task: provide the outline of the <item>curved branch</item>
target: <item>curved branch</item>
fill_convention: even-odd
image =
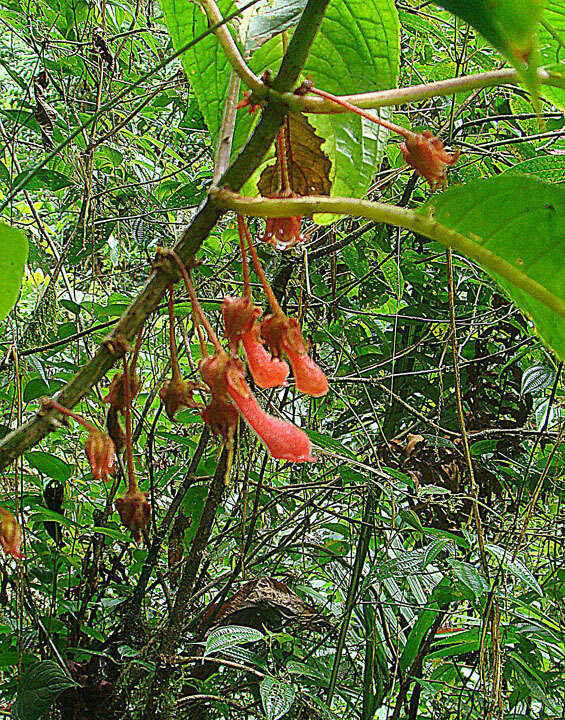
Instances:
[[[507,280],[544,304],[555,313],[565,318],[565,302],[560,298],[555,296],[535,280],[527,276],[513,265],[484,246],[434,220],[432,215],[382,203],[343,197],[313,196],[283,199],[250,198],[239,195],[220,188],[213,188],[210,194],[221,207],[232,210],[244,215],[267,217],[281,217],[310,215],[316,213],[328,213],[360,217],[408,229],[437,241],[446,247],[454,249],[479,263],[482,267]]]

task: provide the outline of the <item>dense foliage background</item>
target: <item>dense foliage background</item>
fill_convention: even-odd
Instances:
[[[197,570],[167,698],[177,718],[408,718],[562,718],[565,705],[563,411],[562,364],[502,288],[469,258],[453,253],[454,292],[450,293],[445,248],[423,236],[380,223],[336,218],[321,226],[305,220],[308,242],[284,253],[260,244],[265,270],[284,309],[301,319],[314,356],[331,381],[329,395],[312,400],[289,388],[255,392],[263,406],[307,429],[319,461],[311,466],[275,461],[244,424],[240,422],[233,468]],[[37,413],[40,397],[56,394],[93,353],[147,279],[157,245],[173,245],[205,196],[214,172],[214,135],[210,107],[197,102],[192,79],[176,58],[162,10],[154,0],[88,2],[80,0],[5,0],[0,11],[0,194],[3,221],[26,232],[30,252],[17,306],[2,324],[0,390],[2,435]],[[2,473],[0,504],[16,514],[24,530],[24,562],[0,558],[0,695],[4,713],[19,718],[140,718],[182,571],[194,558],[194,538],[218,467],[219,447],[195,412],[186,409],[169,421],[157,394],[170,369],[165,300],[146,324],[138,367],[143,385],[134,405],[134,450],[140,484],[154,509],[144,544],[136,545],[122,527],[112,505],[125,480],[93,481],[83,448],[86,432],[76,423],[57,429]],[[504,174],[526,184],[534,177],[557,185],[564,180],[563,89],[543,88],[538,108],[524,85],[512,84],[432,97],[385,111],[397,124],[417,130],[429,129],[463,154],[449,175],[449,186]],[[400,41],[399,74],[379,87],[408,86],[499,69],[505,58],[464,22],[434,3],[411,1],[382,4]],[[340,166],[341,195],[359,177],[358,195],[415,209],[430,199],[429,185],[404,163],[398,144],[353,115],[370,161],[354,156]],[[221,336],[221,298],[241,293],[241,264],[234,213],[226,213],[203,244],[194,276],[202,305]],[[182,372],[194,379],[201,354],[183,286],[177,285],[175,311]],[[561,4],[548,1],[540,34],[541,62],[552,65],[564,52],[550,40],[564,30]],[[454,308],[464,423],[469,437],[472,473],[465,457],[458,418],[449,304]],[[104,427],[106,389],[115,369],[80,402],[77,410]],[[256,71],[278,68],[277,35],[253,55]],[[563,234],[556,242],[549,275],[563,267]],[[235,145],[242,144],[252,118],[244,115]],[[339,85],[319,86],[342,93],[374,89]],[[21,192],[11,193],[29,170],[40,167]],[[264,220],[250,219],[251,231],[260,238]],[[333,121],[313,115],[317,132]],[[169,29],[175,4],[165,3]],[[344,28],[340,43],[355,43]],[[501,226],[511,222],[500,207]]]

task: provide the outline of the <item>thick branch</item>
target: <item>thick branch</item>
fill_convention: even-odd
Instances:
[[[391,205],[352,198],[319,196],[312,196],[284,199],[249,198],[217,188],[211,191],[211,197],[225,209],[230,209],[244,215],[267,217],[281,217],[310,215],[316,213],[327,213],[349,215],[355,217],[360,217],[408,229],[438,242],[463,254],[479,263],[482,267],[502,277],[540,301],[557,314],[565,318],[565,302],[550,292],[535,280],[527,276],[509,262],[492,252],[486,247],[434,220],[431,215]]]

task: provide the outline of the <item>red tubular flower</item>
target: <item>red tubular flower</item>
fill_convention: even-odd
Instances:
[[[326,376],[316,363],[309,357],[307,348],[299,325],[295,318],[289,318],[283,314],[276,313],[266,316],[262,324],[261,331],[266,343],[274,357],[280,357],[283,352],[287,355],[292,367],[297,388],[302,392],[316,397],[325,395],[328,391],[328,382]]]
[[[6,554],[12,555],[15,559],[22,559],[21,549],[22,537],[21,529],[15,517],[5,509],[0,507],[0,545]]]
[[[282,246],[282,249],[287,249],[305,241],[307,237],[301,230],[302,216],[293,216],[291,217],[267,218],[265,232],[261,240],[270,244],[275,247]],[[295,193],[286,191],[288,192],[278,193],[272,196],[274,198],[288,198],[297,197]]]
[[[227,403],[231,400],[239,412],[266,445],[273,457],[298,462],[315,462],[310,452],[310,442],[308,436],[301,430],[292,424],[268,415],[258,405],[245,380],[241,361],[222,352],[211,358],[204,358],[200,363],[200,371],[203,379],[212,391],[213,399],[206,411],[217,411],[221,418]],[[202,415],[207,423],[206,412]]]
[[[420,134],[411,133],[412,137],[406,136],[406,141],[400,144],[400,148],[405,161],[427,180],[432,190],[436,189],[446,181],[445,175],[447,167],[453,165],[457,160],[460,154],[458,148],[451,156],[445,149],[441,140],[427,130]]]
[[[141,541],[141,531],[148,525],[151,515],[151,509],[146,497],[145,493],[140,491],[138,487],[135,486],[127,491],[125,495],[117,499],[115,503],[116,510],[118,511],[122,524],[131,531],[133,539],[138,543]]]
[[[85,443],[85,449],[92,471],[94,479],[102,479],[106,480],[109,474],[112,474],[116,452],[114,443],[110,437],[98,429],[91,427],[88,437]]]

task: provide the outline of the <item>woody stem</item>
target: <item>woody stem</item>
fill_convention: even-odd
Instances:
[[[205,329],[211,342],[217,351],[222,352],[224,351],[212,327],[207,319],[197,298],[193,284],[188,271],[176,253],[172,250],[168,253],[178,267],[183,279],[192,304],[193,309],[198,319]]]
[[[243,284],[245,297],[251,297],[251,290],[249,266],[246,249],[245,236],[247,228],[247,223],[245,217],[241,215],[237,215],[239,239],[242,261]]]
[[[91,431],[96,429],[92,424],[87,421],[81,416],[75,413],[71,410],[63,406],[54,399],[49,397],[47,404],[46,402],[46,407],[52,408],[64,415],[72,418],[75,420],[88,430]]]
[[[373,114],[359,108],[351,103],[325,91],[312,87],[309,91],[331,101],[355,113],[400,135],[409,141],[414,139],[415,134],[409,130],[388,121],[384,120]]]
[[[178,363],[178,357],[175,339],[174,312],[174,285],[169,286],[168,312],[169,316],[169,334],[170,354],[173,382],[180,380],[180,371]]]
[[[272,310],[274,314],[283,316],[284,314],[264,273],[261,263],[254,246],[251,237],[247,224],[245,222],[245,232],[248,245],[255,269],[256,272],[260,280]]]
[[[124,410],[126,429],[126,449],[127,459],[128,481],[128,492],[135,492],[137,485],[135,478],[133,459],[132,436],[131,405],[131,397],[128,370],[128,364],[125,354],[123,360],[124,403],[125,407]]]

